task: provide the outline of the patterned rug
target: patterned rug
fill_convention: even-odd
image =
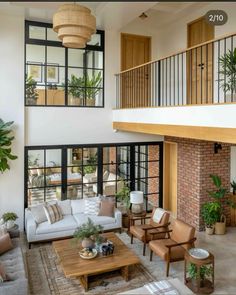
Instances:
[[[75,279],[67,279],[64,275],[51,244],[43,244],[38,247],[36,247],[26,252],[26,262],[27,262],[30,290],[30,295],[69,295],[92,294],[108,294],[110,295],[119,293],[128,290],[140,287],[147,283],[156,280],[142,264],[134,266],[130,269],[130,280],[126,283],[117,270],[111,273],[98,275],[91,278],[90,290],[86,293],[81,286],[79,280]]]

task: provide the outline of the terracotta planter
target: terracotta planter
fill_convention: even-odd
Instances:
[[[84,238],[82,241],[82,247],[85,248],[94,248],[95,246],[95,245],[94,241],[90,238]]]
[[[205,227],[206,233],[206,234],[211,235],[215,234],[214,233],[214,226],[212,227]]]
[[[220,235],[222,235],[226,233],[226,217],[225,215],[221,215],[221,220],[220,222],[216,222],[215,225],[215,234]]]

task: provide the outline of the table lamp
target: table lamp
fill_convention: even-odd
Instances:
[[[131,211],[134,214],[138,214],[142,213],[143,209],[143,200],[144,202],[143,192],[141,191],[131,191],[130,194]]]

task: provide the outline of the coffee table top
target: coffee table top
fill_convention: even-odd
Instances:
[[[79,250],[81,247],[73,243],[73,239],[62,240],[53,242],[53,246],[60,260],[60,263],[63,269],[64,273],[66,277],[77,277],[85,275],[91,275],[103,272],[107,272],[126,266],[140,263],[139,257],[135,255],[133,251],[128,248],[116,235],[116,234],[112,232],[103,234],[105,237],[113,242],[115,247],[113,255],[107,256],[102,256],[100,253],[96,258],[89,260],[82,259],[79,255]]]

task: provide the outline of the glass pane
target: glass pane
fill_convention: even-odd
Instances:
[[[68,66],[75,67],[84,67],[84,58],[85,50],[75,49],[68,49]]]
[[[112,163],[116,163],[116,147],[104,147],[103,150],[103,163],[106,164]]]
[[[69,167],[67,170],[67,183],[70,184],[78,184],[82,182],[82,167],[79,167],[79,169],[74,169],[78,167]]]
[[[60,167],[61,165],[61,149],[49,149],[47,150],[46,151],[46,166],[49,167]]]
[[[76,185],[72,186],[68,186],[67,189],[67,199],[81,199],[83,198],[82,193],[82,185]]]
[[[116,173],[116,164],[112,164],[110,165],[103,165],[103,181],[116,181],[117,176]]]
[[[102,69],[103,67],[103,53],[99,51],[87,51],[87,67],[90,68],[95,68]]]
[[[59,47],[57,47],[47,46],[47,64],[56,64],[61,66],[65,66],[65,48]]]
[[[119,178],[125,179],[125,180],[129,179],[130,175],[130,164],[126,163],[121,163],[123,164],[118,164],[118,174]]]
[[[29,38],[43,40],[47,39],[46,38],[46,28],[37,26],[34,26],[30,25],[29,28]]]
[[[97,195],[97,183],[86,183],[84,184],[83,185],[83,196],[84,198],[93,197]]]
[[[90,45],[99,46],[101,45],[101,35],[99,34],[93,34],[90,41],[86,44]]]
[[[65,68],[62,68],[57,65],[59,64],[48,64],[46,67],[47,80],[47,84],[48,84],[55,87],[55,86],[60,85],[64,85],[65,83]]]
[[[83,167],[83,175],[93,174],[93,175],[95,179],[96,180],[92,180],[92,182],[96,182],[97,174],[97,167],[96,165],[88,164],[84,166]]]
[[[44,202],[44,189],[28,189],[28,206],[32,206],[37,205]]]
[[[86,90],[87,98],[86,96],[86,101],[85,105],[88,106],[102,106],[103,102],[103,91],[100,89],[91,88],[87,88]]]
[[[26,47],[26,63],[40,63],[44,64],[45,62],[45,46],[39,45],[31,45],[27,44]],[[33,76],[33,78],[37,79],[38,78]]]
[[[130,160],[130,147],[117,147],[117,161],[120,162],[129,162]]]
[[[31,150],[29,151],[28,152],[28,167],[29,169],[32,168],[44,167],[44,150]]]
[[[28,187],[31,188],[35,187],[40,188],[41,186],[41,188],[45,186],[45,181],[44,168],[36,168],[32,169],[29,169],[28,172]]]
[[[64,105],[65,103],[65,91],[64,87],[58,87],[55,85],[49,85],[47,88],[47,105]]]
[[[45,185],[49,186],[52,186],[61,185],[62,181],[62,179],[61,168],[57,167],[51,167],[44,170],[46,171],[47,179],[47,184]]]
[[[52,41],[57,41],[61,42],[61,41],[58,37],[57,33],[55,32],[54,32],[52,28],[47,28],[47,40]]]
[[[25,88],[25,93],[26,105],[45,105],[45,86],[39,85],[31,78],[27,78]]]
[[[82,164],[82,148],[74,148],[70,149],[67,149],[67,162],[68,166],[73,166],[73,165],[77,166],[81,164]]]
[[[86,164],[90,164],[92,165],[97,164],[97,148],[83,148],[83,159],[84,165]]]
[[[58,187],[46,188],[46,202],[51,202],[59,200],[61,200],[61,188],[60,186]]]
[[[101,88],[103,84],[103,72],[99,70],[93,70],[89,69],[88,71],[87,69],[87,73],[86,86],[90,88]]]

